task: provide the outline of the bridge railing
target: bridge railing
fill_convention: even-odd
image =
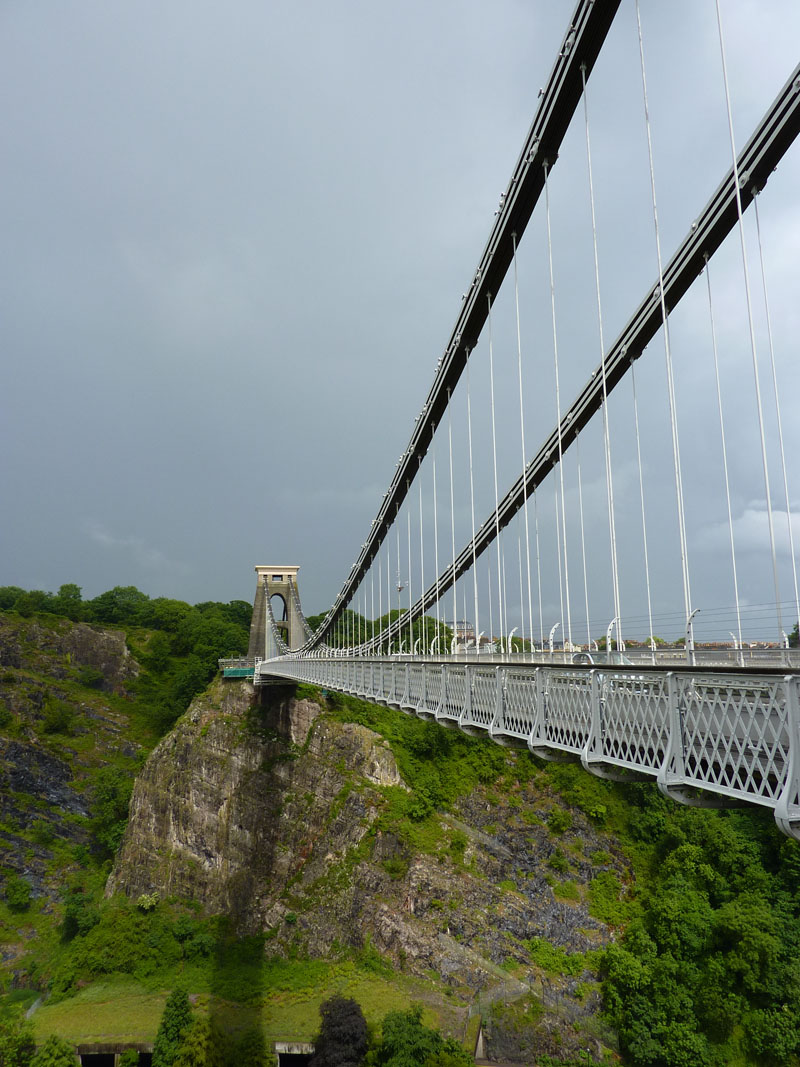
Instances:
[[[255,683],[276,677],[306,682],[344,692],[473,733],[484,733],[500,744],[522,746],[545,758],[578,757],[589,772],[621,781],[640,776],[654,778],[662,792],[683,803],[714,807],[746,802],[770,807],[782,831],[800,840],[800,676],[787,674],[720,671],[611,668],[484,662],[353,657],[330,658],[310,656],[258,661],[255,668]]]

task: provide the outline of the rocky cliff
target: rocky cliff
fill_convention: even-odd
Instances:
[[[270,952],[329,956],[348,949],[374,948],[397,968],[437,978],[454,992],[491,998],[493,990],[517,997],[532,991],[556,1012],[536,1017],[534,1042],[528,1034],[515,1043],[540,1052],[577,1049],[578,1031],[591,1030],[598,1003],[591,967],[579,965],[558,981],[538,966],[531,949],[542,939],[573,956],[606,943],[614,932],[588,912],[586,888],[600,870],[612,871],[623,881],[628,873],[612,844],[575,811],[556,835],[547,824],[556,797],[541,785],[505,782],[503,797],[480,786],[438,817],[437,841],[429,848],[417,848],[387,827],[386,810],[404,785],[387,740],[366,727],[325,714],[325,701],[278,688],[256,694],[248,682],[217,682],[201,697],[151,755],[135,785],[128,828],[105,892],[137,896],[150,893],[194,899],[208,912],[228,914],[241,932],[268,932]],[[494,1032],[508,1044],[508,1029],[497,1017]]]
[[[58,620],[25,619],[0,616],[0,846],[4,868],[27,879],[34,897],[58,898],[60,877],[46,877],[58,846],[88,845],[86,821],[90,808],[93,773],[111,761],[133,770],[140,749],[128,733],[128,717],[113,697],[123,695],[140,672],[121,631]]]

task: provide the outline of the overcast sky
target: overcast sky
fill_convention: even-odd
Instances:
[[[0,5],[0,341],[3,360],[0,583],[50,589],[75,581],[89,598],[117,584],[187,600],[253,598],[255,563],[299,563],[303,605],[312,613],[330,605],[358,553],[430,384],[574,7],[563,0],[381,2],[145,0],[4,0]],[[668,257],[731,163],[713,0],[642,4],[663,253]],[[608,345],[656,275],[634,7],[625,0],[590,84],[589,101],[605,336]],[[696,594],[707,605],[730,605],[724,489],[716,468],[713,370],[703,286],[675,318],[673,339]],[[562,408],[599,360],[583,117],[580,111],[551,179]],[[751,604],[772,596],[760,455],[752,442],[752,376],[736,244],[729,241],[716,274],[720,341],[731,353],[724,387],[736,473],[732,500]],[[800,251],[800,152],[795,145],[760,199],[787,455],[800,449],[797,262]],[[796,0],[721,0],[739,148],[798,60],[800,8]],[[529,456],[554,423],[552,338],[543,211],[537,211],[519,254]],[[501,495],[520,470],[519,414],[513,288],[497,305],[495,333]],[[610,418],[628,561],[640,554],[638,476],[628,416],[611,405]],[[644,414],[653,439],[644,458],[654,531],[674,523],[674,492],[663,424]],[[476,445],[480,521],[493,497],[484,351],[471,383],[483,406]],[[605,561],[603,451],[596,440],[582,451],[584,504],[594,506],[597,557]],[[641,392],[663,415],[663,342],[641,361]],[[783,598],[792,600],[781,474],[773,471]],[[664,612],[676,608],[674,562],[654,546],[652,564]],[[639,571],[622,581],[634,615],[643,611]],[[576,604],[584,603],[574,525],[570,548]],[[578,488],[573,463],[565,490],[573,512]],[[759,338],[763,373],[769,375],[768,350]],[[800,495],[790,463],[790,490]]]

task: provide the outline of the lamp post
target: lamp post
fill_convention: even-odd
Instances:
[[[519,627],[513,627],[507,638],[506,649],[506,653],[511,655],[512,649],[512,639],[518,628]]]
[[[690,614],[687,620],[686,629],[686,654],[687,662],[693,667],[696,663],[693,632],[693,622],[694,616],[702,609],[696,608]]]
[[[609,656],[608,662],[611,662],[610,656],[611,648],[611,634],[614,627],[619,621],[619,617],[614,617],[610,622],[607,628],[606,637],[606,651]]]

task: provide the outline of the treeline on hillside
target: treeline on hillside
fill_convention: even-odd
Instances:
[[[15,586],[0,587],[0,611],[13,612],[24,618],[50,615],[74,621],[121,628],[126,631],[129,646],[143,670],[135,686],[135,694],[149,710],[149,718],[158,732],[163,733],[171,727],[195,695],[204,689],[216,671],[219,658],[246,654],[252,610],[248,602],[236,600],[225,603],[208,601],[194,605],[165,597],[151,598],[133,586],[115,587],[90,600],[84,600],[79,585],[63,584],[57,592],[27,591]]]

